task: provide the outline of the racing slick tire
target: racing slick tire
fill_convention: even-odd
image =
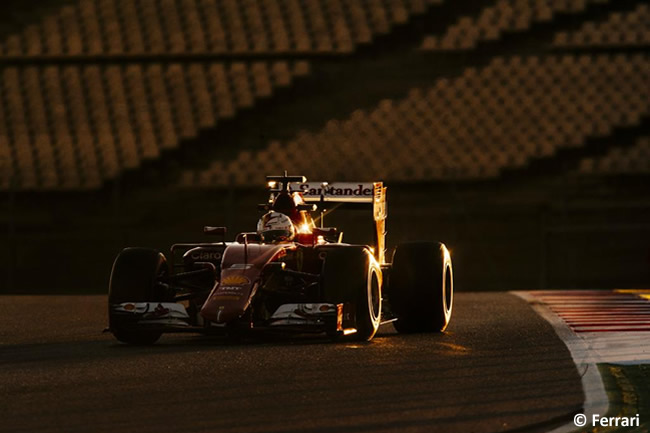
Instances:
[[[453,274],[451,257],[444,243],[424,242],[417,242],[398,245],[394,253],[389,285],[388,290],[388,298],[392,309],[398,319],[393,323],[396,330],[401,333],[432,332],[443,332],[448,325],[451,318],[453,302]]]
[[[108,299],[109,305],[109,327],[114,336],[120,341],[128,344],[147,345],[155,343],[163,333],[159,331],[133,329],[123,322],[116,314],[112,312],[111,305],[126,302],[160,302],[165,300],[165,293],[158,284],[159,279],[169,274],[169,267],[163,254],[155,250],[143,248],[125,248],[117,257],[114,262],[110,278]]]
[[[372,339],[380,325],[381,313],[381,280],[382,276],[380,267],[370,252],[365,247],[346,247],[328,250],[323,264],[322,279],[323,291],[326,302],[335,303],[351,303],[354,307],[356,327],[357,331],[348,338],[359,341],[368,341]],[[330,336],[336,339],[343,337],[343,335],[330,333]]]

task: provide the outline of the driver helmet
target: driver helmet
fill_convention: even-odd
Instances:
[[[271,211],[262,216],[257,225],[257,232],[261,237],[263,242],[270,243],[281,242],[285,242],[293,240],[295,236],[295,228],[290,218],[286,215],[275,211]]]

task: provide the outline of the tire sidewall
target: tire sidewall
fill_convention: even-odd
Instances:
[[[159,339],[162,333],[158,331],[140,330],[125,327],[123,322],[114,316],[111,306],[115,304],[130,302],[160,302],[165,301],[163,293],[156,289],[156,284],[161,277],[169,273],[169,266],[164,255],[157,250],[142,248],[127,248],[122,251],[114,261],[109,284],[108,307],[109,327],[116,338],[125,343],[142,345],[153,344]]]
[[[369,341],[376,333],[381,320],[381,292],[382,276],[380,267],[368,249],[364,247],[349,246],[337,248],[328,250],[324,260],[321,281],[325,302],[337,304],[342,303],[350,303],[354,305],[355,317],[357,332],[351,335],[352,340]]]
[[[356,308],[356,317],[359,335],[359,338],[368,341],[374,337],[380,325],[381,319],[381,270],[374,260],[369,260],[368,270],[366,276],[366,286],[365,293],[359,293]]]
[[[399,332],[443,332],[450,322],[453,305],[453,269],[450,255],[445,245],[441,243],[425,242],[415,242],[400,245],[395,249],[388,291],[388,297],[393,311],[399,320],[393,324]]]
[[[148,302],[163,301],[163,296],[155,291],[155,285],[160,276],[169,273],[169,266],[165,257],[162,253],[156,250],[143,248],[125,248],[116,258],[113,264],[109,284],[109,303],[113,304],[125,302]]]

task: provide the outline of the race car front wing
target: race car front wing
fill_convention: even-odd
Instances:
[[[294,332],[327,332],[347,334],[355,332],[354,315],[350,304],[308,303],[292,303],[280,305],[266,324],[249,328],[256,331],[271,330],[275,331],[284,330]],[[206,323],[202,326],[192,326],[190,316],[182,304],[165,302],[129,302],[111,305],[113,320],[119,320],[123,326],[127,325],[134,328],[155,329],[164,332],[223,332],[228,326],[214,326],[210,323]]]

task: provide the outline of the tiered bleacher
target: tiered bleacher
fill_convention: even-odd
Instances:
[[[371,42],[377,35],[386,34],[396,25],[406,23],[410,16],[424,13],[430,5],[440,4],[444,0],[408,0],[387,2],[376,0],[80,0],[66,3],[58,13],[49,15],[0,42],[0,59],[36,58],[36,66],[6,65],[0,71],[0,189],[33,190],[94,189],[125,171],[136,169],[145,161],[159,158],[162,151],[177,148],[181,140],[192,140],[200,130],[218,127],[219,120],[233,117],[240,109],[253,107],[258,99],[270,97],[276,88],[289,86],[295,77],[309,74],[310,64],[307,60],[284,61],[224,61],[207,58],[180,62],[172,57],[177,54],[211,55],[301,53],[314,54],[329,52],[351,53],[357,45]],[[163,57],[142,64],[138,59],[151,55]]]
[[[524,31],[536,22],[551,21],[556,14],[582,12],[591,3],[606,3],[610,0],[499,0],[494,4],[487,5],[477,17],[465,16],[449,27],[443,35],[428,35],[422,40],[421,49],[426,51],[449,50],[463,50],[475,48],[480,41],[494,41],[499,39],[504,32]]]
[[[0,80],[0,154],[4,156],[0,186],[7,188],[11,179],[16,189],[85,189],[99,187],[104,180],[111,179],[124,170],[137,168],[142,161],[158,158],[163,150],[176,148],[180,141],[194,138],[200,129],[215,127],[220,119],[232,118],[240,109],[253,106],[257,99],[270,97],[275,88],[288,86],[296,76],[308,72],[304,63],[279,62],[229,63],[165,63],[114,65],[61,65],[4,67]]]
[[[585,158],[581,160],[578,169],[578,173],[584,175],[596,176],[609,175],[623,175],[650,174],[650,137],[645,136],[638,139],[632,146],[628,147],[612,146],[608,152],[604,156],[592,158]]]
[[[577,47],[596,46],[615,47],[645,45],[650,45],[650,6],[646,4],[639,4],[633,11],[625,12],[613,12],[605,21],[584,23],[579,30],[571,32],[558,32],[553,42],[556,47]]]
[[[354,55],[358,45],[369,43],[435,6],[450,4],[440,0],[74,0],[0,42],[0,105],[0,190],[57,190],[96,189],[127,171],[137,171],[145,161],[160,161],[166,151],[194,141],[202,130],[218,130],[223,120],[230,119],[308,73],[322,53]],[[489,179],[538,159],[555,156],[563,149],[584,147],[591,137],[605,137],[619,127],[633,127],[649,114],[648,59],[646,54],[598,54],[589,48],[647,45],[649,8],[641,1],[632,10],[611,12],[606,19],[555,32],[554,47],[579,47],[585,54],[553,55],[544,41],[528,56],[514,56],[506,51],[485,66],[470,66],[445,78],[431,77],[431,84],[412,88],[408,96],[384,100],[373,109],[359,109],[342,120],[319,119],[322,130],[296,131],[293,139],[269,142],[264,149],[240,150],[234,160],[213,160],[209,169],[186,167],[181,182],[187,186],[258,185],[260,173],[290,171],[310,173],[310,178],[411,181]],[[464,14],[460,6],[442,32],[425,36],[433,14],[413,28],[417,41],[408,46],[423,62],[444,62],[446,53],[476,48],[480,41],[498,41],[506,32],[534,32],[536,22],[552,23],[559,16],[589,19],[587,9],[596,4],[615,7],[610,0],[499,0],[486,4],[476,16]],[[289,61],[284,55],[299,56]],[[433,53],[420,53],[417,47]]]
[[[532,160],[552,156],[562,149],[582,147],[589,137],[605,137],[616,127],[636,125],[650,113],[650,83],[645,72],[650,71],[650,58],[640,55],[601,55],[495,58],[487,67],[479,69],[469,68],[459,78],[438,80],[433,87],[413,90],[402,100],[386,100],[370,111],[359,110],[343,121],[331,120],[321,131],[314,133],[304,131],[288,142],[271,142],[263,151],[242,151],[234,161],[214,161],[210,169],[197,173],[189,171],[182,176],[184,185],[253,185],[260,183],[260,173],[279,172],[289,167],[297,172],[310,172],[312,178],[346,180],[368,180],[379,178],[389,181],[419,181],[461,179],[482,179],[498,176],[503,169],[522,167]]]
[[[47,16],[41,23],[30,25],[21,33],[13,35],[0,45],[0,54],[13,56],[26,55],[123,55],[213,53],[239,53],[352,52],[358,44],[368,43],[377,35],[386,34],[396,25],[406,23],[411,15],[424,13],[429,5],[442,3],[444,0],[406,0],[400,1],[364,0],[109,0],[80,0],[64,7],[58,14]]]

